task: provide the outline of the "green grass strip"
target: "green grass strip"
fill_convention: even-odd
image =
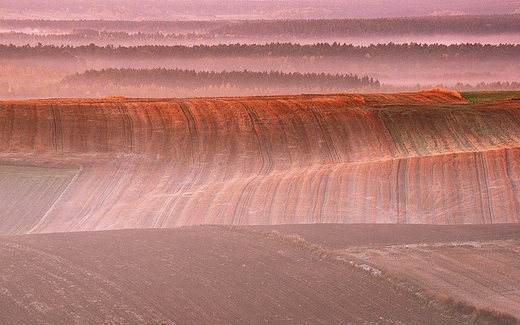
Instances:
[[[520,91],[478,91],[476,92],[461,92],[462,97],[470,102],[477,103],[481,103],[511,99],[516,99],[516,100],[520,99]]]

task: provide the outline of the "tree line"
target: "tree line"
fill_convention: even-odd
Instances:
[[[175,69],[120,69],[111,68],[100,70],[90,70],[80,73],[69,75],[59,81],[45,80],[38,80],[34,83],[29,80],[25,80],[21,82],[11,82],[0,79],[0,98],[76,97],[95,97],[117,95],[121,95],[129,97],[176,97],[223,96],[279,94],[324,93],[357,92],[371,92],[378,91],[380,86],[379,81],[367,76],[360,77],[350,74],[298,73],[286,73],[275,71],[229,71],[215,72]]]
[[[152,34],[157,32],[172,33],[180,33],[187,30],[196,31],[200,37],[211,38],[226,36],[241,37],[272,36],[308,37],[398,35],[419,34],[423,35],[444,34],[489,34],[516,33],[520,32],[520,14],[509,14],[511,15],[453,16],[394,18],[357,19],[311,19],[277,20],[217,21],[162,21],[90,20],[18,20],[0,19],[0,29],[13,30],[27,28],[40,28],[50,30],[83,30],[87,29],[99,31],[139,31]]]
[[[301,73],[287,73],[276,71],[224,71],[220,72],[208,71],[198,71],[186,69],[166,69],[162,68],[148,69],[120,69],[110,68],[99,70],[91,70],[68,76],[62,80],[61,85],[88,85],[111,84],[123,86],[133,86],[138,87],[151,84],[159,86],[174,88],[178,87],[191,88],[197,88],[213,86],[217,87],[229,85],[233,87],[248,88],[269,88],[278,89],[289,88],[312,89],[341,89],[345,91],[367,89],[378,90],[380,85],[379,81],[367,76],[360,77],[350,74]]]
[[[510,15],[470,16],[451,16],[429,17],[359,19],[326,19],[304,20],[246,21],[229,24],[212,29],[207,33],[213,33],[217,35],[233,35],[237,37],[272,36],[311,37],[353,37],[383,35],[406,35],[417,34],[424,35],[447,34],[487,34],[518,33],[520,29],[520,14],[512,14]]]
[[[383,84],[367,76],[359,77],[355,75],[308,74],[296,73],[237,71],[211,72],[174,69],[107,69],[103,70],[91,70],[56,79],[57,75],[47,80],[36,79],[33,83],[29,77],[16,83],[0,78],[0,98],[76,97],[91,97],[108,96],[116,94],[131,97],[182,97],[205,96],[227,96],[271,94],[331,93],[348,92],[382,92],[415,91],[436,87],[460,91],[501,90],[520,90],[520,82],[482,82],[472,85],[459,82],[455,85],[429,84],[409,86],[395,86],[391,84]],[[50,71],[39,71],[39,73],[47,73]]]
[[[0,33],[0,42],[7,44],[11,43],[20,44],[42,42],[48,44],[73,44],[104,43],[145,42],[155,44],[160,44],[179,43],[185,41],[201,41],[201,35],[192,32],[183,34],[167,33],[160,31],[152,33],[142,32],[130,33],[126,31],[100,31],[93,29],[75,29],[67,33],[61,34],[54,34],[34,35],[29,33],[12,31],[8,32]]]
[[[0,44],[0,59],[30,59],[39,58],[76,60],[90,58],[111,58],[142,59],[237,57],[338,57],[349,59],[378,59],[382,60],[393,59],[452,60],[518,60],[520,56],[520,44],[503,44],[495,45],[472,43],[447,45],[441,44],[428,44],[410,43],[398,44],[392,43],[363,46],[355,46],[351,44],[327,43],[320,43],[309,45],[303,45],[292,43],[238,44],[201,45],[189,46],[177,45],[173,46],[155,45],[131,46],[99,46],[92,44],[83,46],[45,45],[32,46],[28,45],[20,46]]]

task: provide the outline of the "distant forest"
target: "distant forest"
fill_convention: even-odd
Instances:
[[[259,94],[345,92],[385,92],[415,90],[445,85],[453,90],[518,89],[520,46],[517,41],[520,30],[520,13],[512,15],[359,19],[240,20],[157,21],[153,20],[28,20],[0,19],[0,68],[0,98],[122,95],[147,97],[244,95]],[[406,41],[420,38],[425,43]],[[416,35],[428,35],[422,39]]]
[[[256,89],[262,93],[274,91],[290,91],[295,88],[301,91],[312,91],[316,92],[333,91],[339,92],[367,90],[376,91],[381,87],[379,81],[367,76],[359,77],[355,75],[315,73],[286,73],[275,71],[268,72],[264,71],[230,71],[214,72],[179,69],[166,69],[162,68],[152,69],[118,69],[110,68],[99,70],[91,70],[68,76],[61,81],[60,85],[73,88],[88,85],[93,88],[103,89],[106,85],[121,87],[140,87],[152,85],[160,87],[171,88],[196,89],[205,88],[221,88]]]
[[[263,45],[247,44],[231,44],[184,46],[180,45],[174,46],[153,45],[137,46],[99,46],[92,44],[84,46],[60,46],[50,45],[28,46],[0,45],[0,59],[33,59],[37,58],[78,60],[88,58],[162,59],[169,58],[203,58],[226,57],[312,57],[339,57],[353,59],[392,60],[403,59],[434,60],[490,60],[518,60],[520,56],[520,44],[483,45],[479,44],[455,44],[451,45],[437,44],[420,44],[416,43],[400,44],[389,43],[366,46],[355,46],[350,44],[322,43],[307,45],[288,43],[272,43]]]
[[[390,35],[400,35],[421,34],[425,35],[442,34],[489,34],[512,33],[520,32],[520,14],[514,15],[480,16],[454,16],[432,17],[400,18],[354,19],[287,20],[269,21],[247,21],[230,24],[213,29],[209,33],[220,35],[231,35],[243,37],[249,37],[257,35],[272,36],[322,37]]]
[[[108,96],[114,93],[130,97],[149,96],[157,97],[216,96],[248,95],[255,94],[306,93],[371,92],[379,90],[380,85],[379,81],[367,76],[360,77],[350,74],[285,73],[276,71],[232,71],[212,72],[183,69],[133,69],[129,68],[121,69],[109,68],[100,70],[91,70],[66,76],[60,82],[42,84],[38,87],[25,87],[21,85],[13,89],[9,83],[0,81],[0,97],[13,98],[36,97],[63,97]]]
[[[509,15],[420,17],[410,18],[346,19],[270,20],[230,21],[147,21],[59,20],[12,20],[0,19],[0,30],[7,31],[0,34],[0,40],[23,41],[29,42],[35,40],[42,42],[90,41],[94,43],[101,41],[155,40],[162,41],[196,40],[201,41],[207,40],[260,39],[329,38],[401,35],[422,35],[457,34],[462,35],[511,34],[520,32],[520,13]],[[34,30],[30,33],[27,29]]]

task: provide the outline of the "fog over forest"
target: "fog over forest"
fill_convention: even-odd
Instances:
[[[139,2],[121,0],[109,2],[78,0],[73,8],[67,1],[6,1],[0,8],[0,98],[10,98],[107,96],[114,95],[151,97],[190,96],[214,96],[314,92],[389,92],[441,87],[457,90],[516,89],[520,74],[520,6],[508,1],[475,1],[470,4],[463,1],[443,1],[411,4],[406,1],[395,1],[390,5],[385,1],[239,1],[155,1]],[[209,74],[240,76],[218,84],[214,78],[191,88],[176,80],[138,78],[141,82],[128,84],[115,79],[97,80],[95,88],[87,79],[71,76],[90,75],[109,69],[118,69],[125,73],[135,75],[137,69],[145,76],[152,76],[151,69],[193,71],[200,78]],[[340,79],[350,77],[375,81],[361,85],[330,83],[312,84],[317,79],[311,76],[321,74]],[[271,78],[282,75],[285,83],[277,83],[277,87],[252,86],[254,77]],[[307,80],[305,87],[292,84],[290,74],[302,74]],[[253,78],[244,85],[243,78]]]

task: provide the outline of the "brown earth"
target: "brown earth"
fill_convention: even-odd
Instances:
[[[297,235],[304,240],[329,250],[339,250],[356,247],[369,247],[392,246],[415,244],[430,244],[477,241],[481,242],[511,240],[520,240],[520,223],[517,224],[441,225],[425,225],[409,224],[405,225],[387,224],[325,224],[250,226],[254,230],[265,232],[275,232],[284,236]]]
[[[274,237],[246,231],[234,231],[224,227],[210,227],[206,226],[174,229],[152,229],[43,234],[0,237],[0,324],[288,324],[470,324],[469,319],[451,314],[393,286],[383,279],[338,261],[324,259]]]
[[[322,247],[359,264],[368,265],[383,272],[387,277],[413,285],[434,297],[444,297],[462,301],[475,307],[492,309],[512,315],[520,320],[520,224],[464,225],[394,225],[358,224],[354,225],[322,224],[298,225],[258,226],[251,227],[258,231],[279,233],[284,236],[295,235],[305,241]]]
[[[10,211],[0,216],[0,323],[79,324],[83,323],[150,324],[248,323],[403,324],[465,324],[474,320],[446,314],[437,303],[429,304],[384,280],[336,259],[329,259],[278,238],[250,230],[219,227],[194,227],[174,229],[116,230],[127,228],[169,228],[200,224],[255,225],[261,230],[276,230],[282,234],[296,234],[344,259],[361,261],[433,292],[518,315],[518,250],[520,206],[518,183],[520,175],[520,102],[512,100],[482,104],[467,103],[457,93],[431,91],[417,93],[357,95],[346,94],[226,98],[157,99],[55,99],[0,102],[0,208]]]
[[[50,193],[53,204],[46,212],[32,215],[30,233],[60,232],[133,228],[163,228],[202,224],[262,225],[321,223],[376,223],[467,224],[514,223],[518,221],[520,208],[518,181],[520,174],[520,102],[512,100],[487,104],[470,104],[455,93],[435,91],[417,93],[354,95],[345,94],[228,98],[156,99],[128,99],[117,97],[101,99],[58,99],[0,102],[0,162],[5,165],[34,165],[58,168],[75,168],[79,172],[58,199]],[[3,219],[2,233],[18,233],[19,225]]]
[[[517,236],[517,240],[503,241],[459,241],[443,244],[386,246],[380,247],[347,249],[342,252],[347,256],[353,256],[364,263],[372,266],[392,276],[397,276],[401,279],[416,286],[433,293],[438,297],[443,296],[467,303],[480,308],[491,308],[520,318],[520,262],[520,242]]]

